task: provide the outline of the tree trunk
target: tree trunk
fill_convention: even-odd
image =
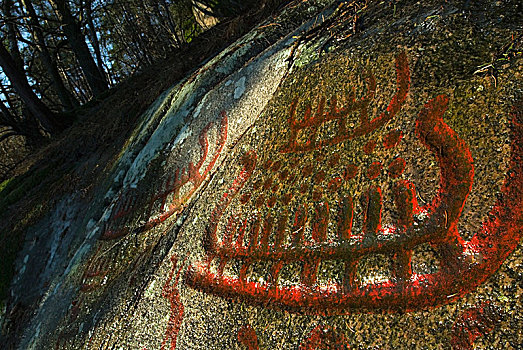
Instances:
[[[13,87],[20,96],[28,109],[38,121],[46,132],[53,133],[59,130],[60,127],[55,115],[38,97],[31,88],[24,73],[17,69],[16,64],[12,57],[3,44],[0,47],[0,65],[3,69],[4,74],[8,77]]]
[[[101,53],[100,45],[92,15],[92,0],[88,0],[86,3],[85,13],[87,21],[86,21],[89,34],[89,39],[93,48],[95,55],[97,63],[98,68],[101,75],[104,76],[105,74],[103,61]]]
[[[106,79],[100,72],[92,56],[86,43],[84,34],[82,32],[79,24],[73,16],[68,5],[66,0],[50,0],[50,2],[55,9],[61,22],[63,29],[65,35],[71,48],[75,54],[88,82],[94,96],[97,96],[108,89],[108,85]]]
[[[165,0],[162,0],[161,3],[164,8],[165,14],[166,19],[167,17],[168,26],[171,32],[171,34],[174,38],[179,47],[181,47],[185,41],[185,39],[182,35],[182,38],[179,37],[178,29],[171,15],[170,11],[169,6]]]
[[[71,109],[79,104],[67,89],[64,84],[58,70],[56,62],[52,58],[45,41],[45,37],[39,23],[38,18],[31,0],[21,0],[22,3],[29,15],[29,23],[36,46],[39,51],[41,60],[44,65],[55,88],[57,94],[61,102],[65,109]]]
[[[9,44],[9,50],[17,68],[18,69],[23,71],[24,67],[24,62],[21,56],[18,45],[17,30],[14,23],[12,19],[13,15],[13,5],[12,0],[4,0],[3,5],[3,12],[5,17],[7,21],[6,25],[7,31],[7,37]]]

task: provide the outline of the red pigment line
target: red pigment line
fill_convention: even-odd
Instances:
[[[300,344],[299,350],[347,350],[351,348],[348,341],[344,334],[335,330],[334,328],[327,326],[319,325],[311,331],[307,339],[303,340],[305,341]]]
[[[217,275],[223,276],[225,268],[227,264],[230,260],[229,258],[225,257],[221,259],[217,269]]]
[[[223,214],[233,199],[243,187],[254,171],[256,164],[256,155],[254,151],[250,151],[243,156],[241,162],[243,163],[243,167],[239,175],[236,177],[231,186],[223,195],[221,199],[219,200],[212,213],[211,212],[210,224],[207,229],[207,237],[204,244],[209,251],[216,251],[217,237],[216,235],[218,224]]]
[[[242,326],[238,332],[238,342],[244,346],[248,350],[258,350],[259,348],[258,338],[254,329],[249,324],[245,324],[247,325]]]
[[[357,175],[358,171],[359,170],[357,166],[353,164],[349,164],[346,168],[344,172],[344,180],[348,181],[348,180],[352,179]]]
[[[394,130],[386,134],[383,138],[383,144],[385,149],[390,149],[398,145],[401,140],[403,136],[403,134],[401,130]]]
[[[448,99],[445,95],[440,95],[425,104],[416,121],[416,133],[421,142],[436,156],[440,167],[440,187],[432,202],[428,207],[432,212],[431,217],[426,226],[427,236],[432,236],[432,239],[459,239],[456,226],[467,198],[472,186],[474,173],[473,160],[469,149],[465,143],[448,125],[443,122],[442,117],[447,108]]]
[[[364,229],[365,239],[376,240],[376,236],[378,232],[381,228],[382,208],[382,197],[381,188],[376,186],[371,186],[363,197],[366,210],[365,209],[364,216]]]
[[[320,185],[325,179],[326,174],[325,173],[323,170],[320,170],[314,175],[313,180],[316,185]]]
[[[239,276],[238,281],[239,279],[239,283],[242,287],[246,282],[247,274],[249,268],[251,264],[250,260],[245,260],[242,265],[240,269]]]
[[[280,261],[275,261],[277,262],[274,262],[270,270],[270,275],[268,281],[269,285],[273,285],[273,288],[277,288],[277,283],[280,271],[284,266],[284,262]]]
[[[471,350],[474,348],[473,344],[476,339],[492,331],[500,322],[503,317],[502,311],[498,306],[493,304],[489,301],[486,301],[464,311],[455,322],[453,326],[451,344],[453,350]]]
[[[252,194],[250,193],[244,193],[241,197],[240,202],[245,205],[251,198]]]
[[[419,210],[416,195],[415,185],[411,182],[407,180],[401,180],[396,183],[393,194],[394,198],[394,201],[398,215],[399,216],[397,226],[404,232],[413,225],[414,219],[414,213],[417,213]]]
[[[376,179],[380,174],[382,169],[382,164],[378,161],[376,161],[372,163],[367,170],[366,175],[370,180]]]
[[[291,233],[292,241],[292,246],[298,246],[302,244],[302,240],[304,235],[305,226],[307,219],[307,207],[304,202],[296,211],[294,220]]]
[[[331,106],[330,111],[324,112],[325,97],[321,98],[315,115],[313,117],[310,104],[306,105],[304,117],[301,121],[296,121],[296,113],[298,101],[296,98],[291,104],[290,109],[290,115],[288,119],[289,128],[289,142],[279,151],[285,153],[310,151],[316,149],[320,149],[325,146],[337,144],[347,140],[367,134],[382,126],[394,117],[401,109],[410,88],[410,72],[407,57],[405,52],[401,52],[396,58],[395,62],[396,74],[396,93],[392,98],[386,110],[371,120],[369,120],[367,113],[368,104],[374,96],[376,88],[375,77],[371,73],[367,80],[369,85],[368,94],[360,100],[356,101],[353,95],[349,96],[349,103],[341,110],[336,107],[337,98],[331,98]],[[338,120],[338,129],[336,137],[326,140],[316,140],[317,131],[320,125],[333,120]],[[341,122],[347,116],[356,111],[360,111],[360,125],[351,131],[347,130],[345,121]],[[304,143],[298,143],[297,139],[299,130],[309,129],[307,133],[310,137]]]
[[[256,208],[261,208],[263,205],[265,201],[264,195],[262,194],[256,199],[255,204]]]
[[[269,214],[268,213],[266,217],[265,217],[262,229],[262,233],[260,243],[259,249],[264,252],[268,251],[269,241],[270,235],[272,231],[274,221],[271,215]]]
[[[357,269],[357,261],[353,260],[345,262],[343,278],[342,283],[342,290],[345,294],[346,293],[350,290],[351,290],[355,287],[356,283],[355,284]]]
[[[243,248],[244,246],[244,240],[247,224],[247,219],[246,219],[241,223],[239,225],[238,232],[238,236],[236,244],[237,248]]]
[[[340,158],[340,154],[336,153],[337,154],[332,155],[328,162],[328,164],[331,168],[337,166],[339,163],[341,156]]]
[[[93,290],[100,286],[100,280],[104,278],[108,274],[108,269],[104,269],[105,266],[103,264],[106,260],[99,261],[99,254],[101,247],[99,246],[96,251],[86,264],[86,266],[82,275],[81,282],[80,291],[85,293]],[[98,282],[89,281],[98,276]]]
[[[353,203],[353,199],[349,194],[343,197],[338,216],[338,223],[339,221],[338,230],[338,236],[340,241],[344,241],[350,239],[352,230],[354,210]]]
[[[193,162],[189,163],[188,168],[177,169],[174,176],[175,180],[172,186],[165,194],[165,199],[169,194],[173,193],[173,199],[165,211],[163,207],[165,203],[162,201],[161,213],[149,219],[143,229],[145,231],[163,222],[176,213],[180,211],[183,204],[187,202],[205,179],[214,166],[222,151],[227,139],[228,121],[225,111],[221,111],[222,116],[219,130],[219,136],[217,139],[217,149],[214,156],[201,174],[200,170],[208,156],[208,131],[214,123],[210,122],[199,134],[199,143],[202,150],[202,154],[196,166]],[[193,185],[191,190],[180,199],[179,193],[180,189],[190,181]],[[152,215],[152,210],[150,209],[149,217]]]
[[[412,275],[412,267],[411,263],[412,257],[412,250],[405,250],[400,248],[394,253],[393,260],[393,274],[396,279],[396,283],[401,283],[410,279]]]
[[[130,231],[128,227],[118,227],[115,229],[105,229],[101,237],[98,239],[103,240],[112,240],[120,238],[128,234]]]
[[[283,242],[285,238],[285,231],[287,226],[288,218],[288,212],[285,208],[280,215],[278,221],[277,221],[275,241],[274,246],[276,249],[280,249]]]
[[[315,205],[315,214],[314,219],[312,222],[312,237],[315,243],[322,243],[326,241],[327,235],[327,231],[329,220],[329,209],[328,202],[322,202]]]
[[[274,163],[271,167],[271,170],[274,172],[278,172],[280,169],[282,165],[282,161],[280,160],[279,160],[275,162]]]
[[[388,174],[393,178],[397,178],[402,175],[404,171],[406,166],[406,162],[403,158],[399,157],[398,157],[391,162],[388,167]]]
[[[272,177],[268,177],[266,181],[265,181],[263,185],[263,189],[267,191],[268,190],[269,190],[272,185],[272,181],[273,181]]]
[[[363,150],[365,154],[370,155],[374,150],[376,146],[376,141],[374,140],[370,140],[363,146]]]
[[[130,230],[126,225],[126,217],[133,211],[135,202],[135,198],[136,196],[132,190],[128,190],[120,195],[115,205],[112,210],[110,218],[108,222],[104,224],[104,228],[100,237],[101,240],[111,240],[119,238],[124,236],[128,234]]]
[[[223,237],[222,244],[225,248],[230,248],[232,243],[233,237],[238,224],[238,219],[234,216],[229,216],[228,220]]]
[[[259,234],[261,227],[261,217],[260,219],[257,215],[256,217],[253,224],[251,228],[249,240],[248,251],[252,253],[258,249],[258,244]]]
[[[180,299],[180,295],[178,289],[178,285],[183,267],[183,264],[176,270],[177,264],[177,259],[174,254],[171,258],[173,265],[167,280],[162,289],[162,296],[170,301],[170,316],[164,338],[161,345],[161,350],[169,349],[171,350],[175,350],[176,348],[177,337],[183,320],[184,312],[184,307]],[[174,272],[177,271],[173,282]]]
[[[275,206],[277,200],[276,196],[272,195],[274,196],[271,196],[267,202],[267,207],[270,208],[274,207],[274,204]]]
[[[316,284],[318,271],[320,260],[319,258],[310,258],[305,261],[302,269],[301,274],[300,280],[304,288],[309,288]]]
[[[354,309],[402,311],[416,310],[448,303],[471,291],[496,271],[509,254],[515,249],[522,234],[523,194],[523,122],[521,102],[515,106],[513,116],[511,156],[508,171],[498,200],[482,227],[469,242],[463,242],[457,231],[457,225],[465,201],[472,185],[473,167],[469,149],[462,139],[443,122],[442,118],[447,106],[447,97],[439,96],[425,104],[416,121],[416,135],[437,159],[440,166],[440,188],[431,204],[424,208],[430,217],[415,229],[411,217],[416,212],[415,189],[409,182],[399,182],[396,202],[400,204],[400,224],[405,226],[405,234],[400,234],[397,241],[371,245],[365,240],[352,250],[342,245],[335,247],[322,246],[318,249],[299,247],[303,236],[307,212],[306,207],[300,207],[296,213],[292,233],[293,245],[284,252],[274,252],[270,254],[253,254],[245,258],[240,280],[216,275],[207,270],[191,269],[187,275],[188,284],[201,290],[228,297],[233,295],[246,302],[279,307],[291,311],[303,311],[314,314],[337,314],[350,312]],[[313,278],[304,276],[309,286],[276,287],[270,283],[246,282],[246,267],[256,259],[270,262],[307,261],[306,272],[313,270],[316,258],[345,260],[346,274],[342,286],[335,283],[322,287],[312,285]],[[395,280],[355,287],[354,276],[357,259],[367,254],[396,252],[394,267]],[[410,264],[411,250],[418,245],[429,241],[438,250],[442,265],[438,273],[412,276]],[[378,232],[381,219],[381,194],[378,187],[371,187],[367,194],[364,227],[365,232]],[[482,256],[480,260],[467,258],[472,254]]]
[[[335,192],[339,190],[343,183],[343,179],[340,177],[336,177],[332,179],[327,186],[328,190],[331,192]]]

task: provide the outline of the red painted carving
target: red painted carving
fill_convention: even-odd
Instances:
[[[382,164],[378,161],[376,161],[371,164],[367,170],[367,172],[366,174],[368,178],[372,180],[376,178],[380,175],[382,168]]]
[[[319,325],[309,334],[309,337],[300,345],[299,350],[346,350],[350,349],[349,342],[343,334],[337,332],[332,328]]]
[[[199,136],[199,142],[202,152],[200,159],[197,164],[190,162],[187,168],[178,169],[176,170],[171,182],[168,182],[165,190],[158,193],[151,199],[151,211],[154,203],[160,199],[162,211],[158,214],[151,216],[143,229],[147,230],[155,226],[181,210],[184,204],[193,194],[199,187],[214,166],[224,147],[227,136],[227,116],[223,110],[220,128],[220,134],[217,140],[217,149],[213,157],[202,171],[202,167],[207,159],[208,155],[208,147],[207,134],[213,123],[209,123],[201,132]],[[192,188],[187,193],[181,194],[180,189],[188,183],[192,183]],[[172,194],[173,196],[171,203],[164,209],[167,197]]]
[[[244,346],[247,350],[257,350],[259,349],[258,338],[255,331],[249,324],[242,326],[238,333],[238,342]]]
[[[101,246],[99,246],[97,250],[93,255],[88,261],[85,266],[81,281],[81,285],[80,290],[83,292],[88,292],[100,286],[104,279],[108,273],[112,261],[113,255],[109,252],[101,252]]]
[[[344,335],[334,330],[333,328],[320,325],[316,327],[300,345],[299,350],[346,350],[350,349],[348,341]],[[238,333],[238,342],[244,346],[248,350],[258,350],[259,348],[258,338],[255,330],[248,323],[247,325],[242,326]]]
[[[175,350],[177,338],[183,320],[184,312],[184,307],[181,302],[178,288],[178,284],[184,264],[177,269],[177,258],[173,255],[171,259],[173,266],[166,282],[162,290],[162,296],[170,301],[170,316],[164,338],[161,346],[161,350]],[[174,276],[175,272],[177,276]]]
[[[401,130],[394,130],[384,136],[383,140],[383,144],[385,148],[386,149],[390,149],[394,147],[399,143],[403,136],[403,134]]]
[[[388,171],[389,175],[394,178],[396,178],[400,176],[404,171],[406,166],[406,162],[403,158],[399,157],[395,159],[389,164]]]
[[[104,240],[110,240],[119,238],[126,235],[130,232],[133,217],[130,215],[133,211],[139,195],[135,189],[129,189],[121,193],[112,211],[110,218],[104,227],[103,232],[100,238]]]
[[[324,146],[337,144],[369,133],[382,126],[394,117],[401,109],[410,87],[410,72],[406,55],[403,51],[396,59],[397,89],[386,110],[372,119],[369,119],[367,108],[370,102],[374,97],[376,89],[375,76],[371,73],[368,78],[368,92],[366,96],[357,101],[354,92],[348,96],[348,103],[342,108],[337,108],[337,99],[332,97],[329,110],[325,110],[325,98],[320,99],[317,109],[313,115],[311,104],[306,105],[303,120],[297,121],[296,116],[298,102],[296,98],[291,105],[289,121],[289,141],[280,151],[284,153],[301,152],[324,148]],[[330,121],[337,121],[337,135],[330,139],[317,139],[317,135],[320,125]],[[346,123],[346,117],[355,112],[359,112],[361,124],[353,129],[349,129]],[[301,130],[306,131],[308,136],[307,141],[303,143],[298,142],[298,135]],[[367,151],[372,152],[375,144],[370,143]]]
[[[290,207],[265,209],[264,190],[259,186],[252,186],[260,205],[245,201],[253,210],[246,210],[246,217],[238,220],[248,223],[235,233],[234,228],[223,229],[229,214],[228,208],[245,186],[255,170],[255,159],[253,152],[243,158],[244,167],[218,202],[209,220],[204,245],[207,255],[205,261],[193,265],[187,272],[187,283],[200,290],[226,297],[235,297],[247,302],[312,313],[329,314],[347,313],[354,309],[414,310],[448,303],[471,291],[493,273],[516,246],[522,232],[523,133],[520,108],[514,115],[511,162],[499,200],[480,230],[468,241],[464,241],[458,232],[458,225],[464,205],[472,186],[474,170],[471,154],[466,144],[442,119],[447,108],[448,97],[441,95],[427,102],[417,116],[415,133],[418,139],[435,157],[440,167],[440,186],[430,203],[422,207],[417,204],[415,185],[408,180],[399,178],[393,190],[395,222],[382,227],[383,196],[381,188],[372,181],[378,171],[366,171],[371,185],[357,200],[340,186],[336,203],[328,202],[322,194],[329,178],[311,165],[302,167],[301,175],[306,179],[294,189],[310,199]],[[331,100],[331,110],[325,113],[325,101],[321,99],[314,117],[309,105],[302,121],[296,122],[296,103],[291,104],[290,139],[279,155],[288,158],[290,152],[298,153],[316,150],[371,132],[383,125],[399,111],[408,91],[410,74],[406,57],[403,53],[396,58],[397,90],[386,111],[372,120],[366,114],[368,100],[373,93],[373,77],[369,78],[369,95],[339,110]],[[363,258],[377,255],[392,255],[393,263],[387,281],[365,283],[356,279],[358,265]],[[424,243],[432,244],[440,259],[439,271],[428,274],[413,274],[411,264],[412,251]],[[340,281],[318,282],[318,267],[322,262],[335,260],[345,265]],[[298,284],[279,284],[281,269],[301,261],[301,271]],[[320,124],[332,120],[338,121],[339,135],[326,141],[316,139],[316,132]],[[223,269],[211,270],[211,263],[224,266],[232,260],[242,265],[237,276],[224,276]],[[361,125],[348,132],[343,116],[359,111]],[[405,167],[401,158],[388,167],[392,178],[400,177]],[[346,182],[357,176],[358,167],[339,165]],[[384,137],[384,147],[393,147],[401,140],[401,132]],[[254,263],[266,265],[266,275],[253,275],[250,271]],[[297,133],[305,128],[310,136],[309,142],[297,142]],[[279,161],[275,158],[265,169],[256,170],[273,177],[272,164]],[[361,203],[362,214],[355,220],[355,203]],[[327,234],[328,226],[335,234],[335,239]],[[376,167],[382,177],[380,164]],[[282,193],[281,202],[287,200]]]
[[[364,153],[369,154],[367,155],[372,154],[376,146],[377,142],[374,140],[369,140],[363,147],[363,149]]]
[[[134,188],[123,192],[112,211],[111,216],[100,238],[104,240],[116,239],[126,235],[132,230],[136,232],[146,231],[163,222],[171,216],[181,210],[183,206],[199,187],[214,166],[224,147],[227,136],[228,119],[224,111],[222,111],[216,149],[212,158],[208,159],[209,154],[208,133],[214,123],[210,122],[200,131],[199,142],[201,149],[201,157],[197,163],[189,162],[188,166],[176,170],[160,183],[159,187],[149,199],[145,209],[147,220],[145,224],[140,225],[132,222],[134,218],[132,215],[137,209],[144,210],[144,208],[135,208],[135,203],[141,203],[141,198],[144,194],[139,194]],[[180,191],[188,183],[192,184],[191,189],[182,193]],[[208,161],[206,168],[201,169],[206,161]],[[168,197],[171,197],[168,204]]]
[[[357,166],[353,164],[349,164],[346,168],[344,174],[344,179],[347,181],[353,178],[357,175],[358,171],[359,170]]]
[[[473,344],[476,339],[490,332],[498,325],[502,318],[502,313],[501,309],[490,302],[485,302],[465,311],[456,321],[453,327],[452,334],[451,345],[453,350],[469,350],[473,349]]]

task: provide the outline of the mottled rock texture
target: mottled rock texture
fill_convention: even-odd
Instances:
[[[366,1],[310,1],[291,2],[279,15],[263,23],[164,94],[145,113],[114,168],[98,188],[98,195],[91,205],[79,204],[78,193],[65,197],[41,224],[30,231],[18,263],[19,271],[12,286],[11,306],[21,301],[32,305],[35,311],[19,331],[19,349],[413,349],[517,349],[523,344],[521,303],[523,202],[522,8],[518,1]],[[46,240],[47,256],[33,242]],[[38,286],[29,293],[28,285]]]

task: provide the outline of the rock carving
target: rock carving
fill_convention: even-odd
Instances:
[[[338,193],[339,203],[330,203],[320,190],[311,191],[305,182],[294,191],[277,196],[279,188],[276,178],[293,185],[297,175],[284,168],[286,155],[315,151],[367,134],[384,125],[400,111],[409,91],[410,75],[406,54],[401,52],[396,59],[396,91],[385,112],[371,119],[366,112],[369,99],[373,97],[376,84],[373,75],[369,73],[367,95],[358,101],[352,94],[346,107],[338,108],[335,97],[330,101],[330,109],[325,109],[325,99],[321,98],[315,113],[309,104],[301,121],[296,120],[296,99],[290,106],[288,142],[280,150],[281,157],[273,157],[264,164],[257,164],[255,150],[251,151],[242,158],[243,168],[217,203],[209,219],[204,245],[207,258],[189,268],[186,279],[188,284],[203,291],[252,303],[315,314],[338,314],[357,309],[413,310],[445,304],[471,291],[494,272],[516,246],[521,234],[522,195],[520,190],[523,178],[523,131],[521,123],[521,111],[514,113],[513,138],[510,168],[506,176],[501,198],[492,210],[490,217],[469,241],[464,241],[458,232],[458,225],[465,202],[471,190],[474,173],[473,160],[468,146],[442,119],[449,101],[447,96],[439,95],[429,100],[418,114],[415,126],[415,136],[434,156],[440,168],[439,188],[429,203],[422,206],[418,205],[416,188],[409,179],[396,180],[393,196],[397,221],[392,225],[382,227],[383,196],[381,187],[371,182],[382,173],[383,165],[379,162],[372,163],[365,173],[370,184],[364,194],[357,199],[338,185],[354,177],[360,170],[356,164],[346,164],[343,177],[332,178],[327,188]],[[393,265],[387,280],[365,284],[355,278],[360,259],[377,254],[392,255]],[[440,260],[439,270],[433,273],[417,274],[412,272],[411,260],[413,249],[427,243],[434,247]],[[318,283],[319,264],[324,261],[335,261],[344,265],[342,280]],[[302,264],[299,283],[290,286],[280,283],[280,275],[285,266],[297,262]],[[241,217],[226,210],[233,202],[237,205],[252,205],[258,212],[264,210],[266,214]],[[302,169],[302,176],[311,178],[313,183],[324,183],[327,173],[311,164]],[[333,121],[337,124],[335,136],[325,139],[318,139],[318,129],[322,124]],[[394,148],[402,139],[402,130],[394,130],[383,138],[384,149]],[[405,160],[398,157],[387,166],[391,178],[397,178],[405,168]],[[312,193],[312,199],[298,205],[294,210],[288,205],[298,193]],[[344,116],[359,112],[359,125],[349,130]],[[356,199],[362,202],[361,227],[354,228]],[[262,277],[252,278],[250,270],[262,263],[268,272]],[[265,170],[268,174],[265,180],[249,181],[254,172]],[[327,162],[333,167],[343,167],[334,154]],[[377,142],[365,147],[365,153],[372,153]],[[333,227],[337,237],[328,237],[329,227]],[[235,265],[240,267],[235,271],[227,268]]]

